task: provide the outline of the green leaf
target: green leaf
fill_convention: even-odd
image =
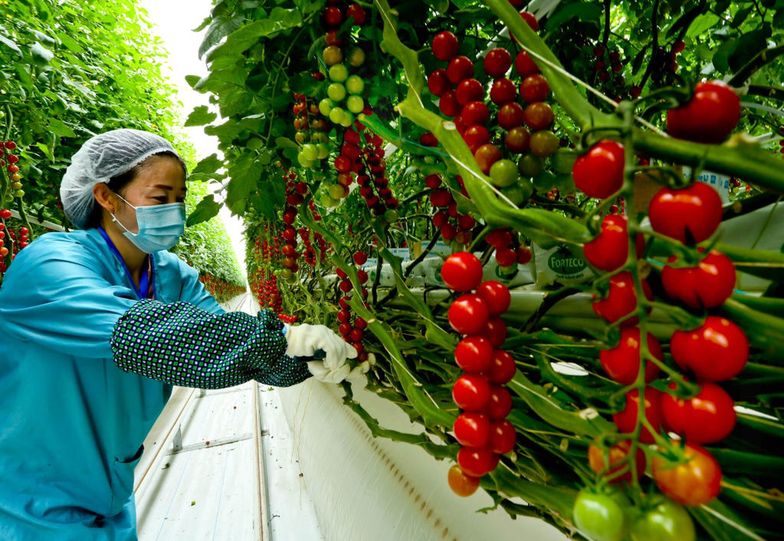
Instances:
[[[49,128],[51,132],[59,136],[64,137],[76,137],[76,133],[74,132],[72,128],[63,122],[53,117],[49,117]]]
[[[216,48],[208,55],[207,60],[211,62],[220,56],[229,56],[233,57],[239,55],[258,42],[259,38],[265,37],[298,26],[302,23],[300,12],[295,9],[284,9],[276,6],[272,11],[267,19],[257,20],[243,26],[231,33],[223,44]]]
[[[736,45],[733,51],[728,58],[729,68],[736,72],[758,54],[766,48],[768,39],[771,35],[771,31],[769,26],[763,24],[763,27],[749,32],[743,35],[736,41]]]
[[[299,146],[295,142],[288,138],[284,137],[276,137],[275,142],[278,148],[284,149],[289,148],[295,149],[299,149]]]
[[[36,145],[44,154],[49,160],[53,162],[55,161],[55,157],[51,148],[47,145],[41,142],[37,142]]]
[[[197,224],[208,221],[217,215],[222,205],[214,200],[214,195],[210,195],[203,198],[198,204],[193,212],[188,216],[186,225],[190,227]]]
[[[33,56],[42,60],[47,63],[51,61],[54,57],[54,53],[42,45],[38,41],[31,46],[30,52]]]
[[[217,114],[209,111],[209,108],[205,105],[197,107],[191,112],[184,125],[187,127],[190,126],[199,126],[208,124],[212,122],[217,118]]]
[[[8,47],[15,52],[20,56],[23,55],[22,51],[15,42],[8,38],[0,34],[0,42]]]
[[[184,78],[189,85],[190,87],[195,89],[196,85],[201,81],[202,77],[195,75],[188,75]]]
[[[575,3],[566,5],[561,9],[557,10],[552,16],[547,19],[547,28],[549,32],[553,31],[562,25],[574,19],[581,21],[599,21],[603,14],[603,9],[601,5],[594,3]]]
[[[213,154],[201,160],[193,170],[190,174],[205,173],[211,174],[215,172],[224,165],[222,161],[218,159],[217,154]]]
[[[713,55],[712,60],[713,64],[718,71],[724,73],[729,72],[729,57],[736,50],[737,44],[737,40],[728,40],[718,47]]]

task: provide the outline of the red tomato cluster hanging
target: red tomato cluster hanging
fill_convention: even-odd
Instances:
[[[345,182],[350,184],[355,174],[359,190],[369,209],[377,216],[382,215],[389,210],[394,210],[398,208],[399,202],[394,196],[389,186],[389,179],[386,173],[386,164],[384,158],[383,139],[367,130],[361,123],[357,122],[354,129],[347,129],[344,134],[344,139],[340,154],[335,161],[335,166],[338,171],[338,181],[341,185]],[[344,182],[341,177],[346,179]]]
[[[16,142],[9,140],[4,142],[0,140],[0,168],[4,168],[7,173],[10,183],[10,187],[14,196],[20,198],[24,196],[23,185],[21,181],[22,177],[20,170],[19,163],[20,157],[13,151],[17,149]]]
[[[349,303],[354,287],[347,274],[343,269],[339,268],[335,270],[340,279],[339,288],[343,294],[338,301],[340,309],[337,315],[339,323],[339,332],[343,338],[354,346],[358,353],[358,360],[362,362],[368,360],[368,355],[362,342],[367,325],[367,321],[363,318],[352,314]],[[363,286],[360,292],[364,301],[368,296],[368,291],[364,286],[368,279],[368,273],[362,267],[367,261],[367,253],[358,250],[353,256],[353,260],[357,267],[358,280]]]
[[[506,328],[500,317],[510,306],[511,296],[507,286],[495,281],[482,281],[483,266],[477,257],[467,252],[458,252],[449,256],[442,267],[441,276],[447,287],[462,294],[451,305],[448,311],[449,322],[453,329],[463,336],[454,352],[455,362],[463,371],[452,387],[453,402],[462,410],[453,427],[455,437],[462,446],[457,455],[457,462],[461,472],[450,471],[449,482],[456,494],[467,495],[475,490],[481,477],[495,469],[500,455],[513,451],[516,441],[516,430],[506,418],[512,407],[512,397],[504,385],[514,377],[516,365],[512,356],[501,348],[505,340]]]
[[[506,228],[492,230],[486,237],[487,242],[495,249],[495,259],[497,264],[501,267],[511,267],[517,264],[526,264],[530,262],[532,256],[531,249],[527,246],[521,243],[517,232]]]
[[[286,201],[287,205],[283,211],[282,220],[285,225],[282,235],[284,242],[282,249],[283,258],[283,266],[292,273],[298,272],[299,267],[297,260],[300,254],[297,250],[297,229],[293,226],[298,212],[297,207],[304,202],[304,196],[308,191],[308,186],[303,182],[295,182],[297,174],[292,171],[283,176],[287,180],[286,189]]]
[[[450,190],[443,185],[442,177],[437,174],[430,174],[425,179],[425,186],[431,190],[429,198],[433,207],[437,209],[432,218],[432,223],[439,231],[443,239],[448,242],[454,240],[459,244],[466,245],[470,243],[473,237],[472,231],[477,222],[470,214],[463,214],[458,211],[456,202]],[[467,196],[461,179],[458,175],[457,180],[463,194]]]

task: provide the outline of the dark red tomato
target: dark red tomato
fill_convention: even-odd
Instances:
[[[507,383],[513,378],[516,371],[516,364],[513,357],[507,352],[503,350],[495,350],[488,372],[488,377],[491,383],[498,385],[503,385]]]
[[[487,324],[489,314],[486,306],[484,302],[479,296],[472,294],[467,294],[459,297],[450,305],[448,312],[448,319],[453,329],[457,332],[468,335],[478,334],[483,331]]]
[[[683,106],[667,111],[667,132],[674,137],[705,143],[720,143],[725,140],[738,123],[740,116],[740,99],[734,90],[722,81],[698,82],[693,96],[689,102]]]
[[[514,128],[513,128],[506,133],[504,137],[504,144],[507,150],[512,153],[525,153],[530,147],[530,140],[531,136],[529,131],[524,126],[519,126]]]
[[[595,313],[610,323],[612,323],[626,316],[637,309],[637,299],[632,276],[630,272],[622,272],[610,278],[608,295],[605,299],[594,302],[592,306]],[[642,287],[646,297],[650,299],[654,298],[647,282],[643,279]],[[637,324],[638,318],[634,317],[626,320],[622,326],[632,326]]]
[[[441,276],[444,282],[449,288],[459,292],[469,291],[477,288],[481,282],[483,271],[482,263],[475,255],[469,252],[456,252],[447,257],[441,269]]]
[[[489,233],[486,237],[487,242],[496,249],[509,247],[513,242],[512,232],[508,229],[500,228],[499,229],[495,229]]]
[[[625,216],[611,214],[604,217],[599,234],[591,241],[584,245],[584,257],[595,268],[606,271],[615,271],[626,263],[628,256],[628,245],[627,220]],[[644,237],[640,233],[636,238],[636,254],[638,258],[642,255],[644,248]]]
[[[492,344],[488,338],[477,336],[471,336],[462,339],[456,346],[454,354],[456,364],[467,373],[479,373],[489,369],[493,363],[495,352]]]
[[[465,475],[458,465],[453,465],[448,472],[448,483],[452,491],[457,495],[463,497],[469,496],[476,492],[480,482],[480,478]]]
[[[366,13],[363,7],[356,3],[354,3],[348,6],[346,14],[347,18],[354,18],[354,24],[360,26],[364,25],[366,21]]]
[[[532,257],[532,253],[531,249],[527,246],[522,245],[517,248],[517,256],[519,264],[527,264],[531,261]]]
[[[508,287],[498,281],[490,280],[481,283],[478,287],[476,292],[482,299],[488,307],[488,311],[491,316],[496,316],[501,314],[508,309],[511,301],[511,295]]]
[[[502,154],[499,148],[496,145],[488,143],[478,148],[474,154],[474,156],[479,166],[483,173],[488,174],[492,164],[502,158]]]
[[[620,342],[616,347],[600,351],[600,362],[608,376],[615,381],[627,385],[633,383],[637,378],[640,368],[640,351],[641,335],[639,327],[622,328]],[[647,333],[646,339],[649,351],[655,358],[662,360],[663,356],[660,344],[651,333]],[[645,370],[645,381],[650,382],[659,374],[659,368],[652,361],[646,361]]]
[[[730,379],[740,373],[747,363],[749,352],[749,343],[743,331],[734,323],[728,319],[716,316],[708,316],[700,327],[691,331],[675,331],[671,337],[670,347],[673,358],[681,368],[691,370],[699,381],[722,381]]]
[[[497,79],[492,83],[490,91],[490,98],[493,103],[500,105],[514,101],[517,94],[517,88],[514,82],[507,78],[502,77]]]
[[[488,448],[477,448],[461,447],[457,454],[457,461],[460,468],[464,474],[473,477],[480,477],[494,470],[498,463],[499,457]]]
[[[506,338],[507,332],[507,328],[504,322],[498,317],[490,317],[486,327],[482,334],[490,340],[494,347],[498,347],[502,346]]]
[[[588,450],[588,460],[590,469],[598,474],[602,474],[607,477],[613,476],[612,483],[624,482],[629,482],[632,478],[630,466],[626,462],[631,446],[630,440],[624,440],[608,448],[603,449],[595,442],[590,444]],[[640,479],[644,473],[646,464],[645,455],[638,444],[635,455],[635,468],[637,472],[637,478]],[[620,473],[623,469],[624,473]]]
[[[440,97],[448,90],[451,88],[451,84],[448,79],[446,70],[442,68],[439,68],[430,73],[428,77],[428,88],[433,95]]]
[[[499,126],[507,130],[523,125],[524,115],[524,111],[521,105],[515,102],[511,102],[505,104],[499,108],[497,119]]]
[[[419,142],[424,146],[433,147],[438,146],[438,141],[434,134],[430,132],[426,132],[420,136]]]
[[[445,61],[449,61],[456,55],[459,48],[459,43],[457,37],[452,32],[446,31],[442,31],[434,36],[431,46],[434,55],[438,60]]]
[[[624,176],[625,155],[623,145],[615,141],[609,140],[602,140],[594,145],[574,162],[572,173],[576,187],[590,197],[601,198],[607,198],[619,190],[623,186]]]
[[[539,73],[539,69],[528,53],[522,49],[517,55],[514,62],[517,73],[524,77]]]
[[[462,80],[473,77],[474,73],[474,66],[472,61],[466,56],[460,55],[462,56],[457,56],[451,59],[447,67],[447,77],[453,84],[457,84]]]
[[[536,102],[528,105],[524,111],[524,121],[526,125],[534,131],[542,130],[550,128],[554,121],[554,114],[550,104],[543,102]]]
[[[496,250],[496,256],[495,256],[497,264],[502,267],[508,267],[517,263],[517,255],[516,251],[512,248],[502,248]]]
[[[654,456],[652,463],[653,478],[661,491],[672,500],[687,506],[697,506],[709,503],[719,494],[722,475],[719,464],[711,454],[700,446],[687,443],[682,450],[683,460],[672,461],[660,455]]]
[[[491,427],[489,419],[485,414],[467,412],[459,415],[454,422],[453,429],[456,439],[461,445],[474,448],[487,446],[490,441],[491,433]]]
[[[653,230],[685,243],[698,243],[710,237],[716,230],[721,222],[722,213],[721,200],[717,192],[707,184],[697,182],[687,188],[679,189],[662,188],[652,199],[649,205],[649,217]]]
[[[521,17],[529,26],[534,32],[538,31],[539,27],[538,21],[535,16],[531,13],[527,11],[520,11],[519,13]]]
[[[455,93],[453,90],[447,90],[440,96],[439,103],[439,109],[445,116],[454,117],[460,112],[460,107],[457,101]]]
[[[490,139],[490,133],[484,126],[478,125],[467,127],[462,136],[471,151],[474,152],[481,146],[488,143]]]
[[[480,125],[484,125],[487,121],[489,117],[489,111],[487,105],[481,101],[474,101],[465,105],[462,110],[461,115],[462,119],[466,126]]]
[[[510,452],[514,449],[516,442],[516,432],[514,426],[506,420],[493,422],[490,428],[489,447],[494,453],[503,454]]]
[[[531,134],[530,147],[531,153],[535,156],[542,158],[548,157],[556,152],[560,145],[560,139],[550,130],[541,130]]]
[[[697,267],[685,267],[677,268],[667,264],[662,271],[662,280],[663,286],[668,295],[694,309],[707,309],[719,307],[729,298],[733,291],[736,281],[736,274],[734,265],[728,257],[714,250],[698,263]],[[670,264],[677,260],[674,256],[669,259]]]
[[[634,431],[636,426],[640,401],[639,393],[637,389],[633,389],[627,393],[625,408],[620,412],[613,415],[614,422],[621,433],[630,433]],[[662,425],[661,402],[661,392],[653,388],[648,387],[644,392],[644,415],[648,422],[655,431],[659,432]],[[646,443],[654,443],[654,437],[646,427],[642,427],[640,434],[640,441]]]
[[[469,78],[461,81],[457,86],[456,91],[456,95],[458,103],[463,106],[473,101],[483,100],[484,96],[484,87],[477,79]]]
[[[534,74],[526,77],[523,80],[520,86],[520,94],[526,103],[532,103],[545,101],[549,94],[550,88],[544,76],[540,74]]]
[[[468,411],[481,411],[488,407],[491,397],[491,387],[488,380],[485,376],[474,374],[463,374],[458,377],[453,386],[452,393],[453,400],[456,405],[463,410]]]
[[[512,59],[510,54],[506,48],[495,48],[488,52],[484,59],[484,69],[487,74],[492,77],[501,77],[508,71],[512,63]]]
[[[497,420],[506,418],[512,407],[512,401],[510,393],[505,387],[499,386],[491,386],[488,401],[485,410],[491,420]]]
[[[716,443],[722,440],[730,434],[736,425],[736,414],[734,410],[734,402],[727,392],[715,383],[704,383],[698,394],[691,398],[684,399],[668,394],[662,395],[662,410],[665,426],[671,431],[683,436],[687,442],[701,444]],[[674,390],[677,386],[671,383],[670,388]]]
[[[343,16],[342,12],[340,8],[335,6],[330,7],[326,7],[324,11],[324,21],[326,25],[332,27],[336,27],[340,25],[343,20]]]

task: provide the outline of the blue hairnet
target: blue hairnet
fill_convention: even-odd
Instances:
[[[61,181],[60,194],[65,214],[74,225],[83,229],[88,223],[94,204],[93,187],[100,182],[108,182],[111,178],[129,171],[153,155],[164,152],[169,152],[181,159],[170,143],[160,136],[144,131],[132,129],[117,129],[93,137],[87,140],[74,155]]]

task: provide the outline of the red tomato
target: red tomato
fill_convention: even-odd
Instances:
[[[459,104],[463,106],[473,101],[483,100],[484,96],[484,87],[476,78],[463,79],[457,86],[456,91],[456,97]]]
[[[665,425],[669,430],[683,436],[687,442],[700,444],[715,443],[721,441],[731,433],[736,423],[736,414],[734,410],[734,401],[720,386],[714,383],[704,383],[696,396],[688,399],[682,399],[666,393],[662,397],[662,409]],[[676,385],[671,383],[670,388],[675,389]]]
[[[535,16],[531,13],[527,11],[520,11],[519,13],[521,17],[529,26],[534,32],[538,31],[539,27],[538,21]]]
[[[459,43],[457,37],[452,32],[446,31],[442,31],[434,36],[431,46],[434,56],[439,60],[444,61],[448,61],[455,56],[459,48]]]
[[[504,139],[504,144],[507,150],[512,153],[525,153],[530,147],[530,142],[531,136],[529,131],[523,126],[519,126],[514,128],[513,128],[506,133]]]
[[[492,343],[486,338],[478,336],[471,336],[463,339],[457,344],[454,354],[456,364],[467,373],[477,373],[482,372],[491,367],[495,354]]]
[[[468,447],[486,447],[490,441],[491,435],[491,425],[488,417],[484,414],[467,412],[459,415],[454,422],[453,429],[457,441],[462,445]]]
[[[491,387],[486,377],[481,375],[473,374],[463,374],[456,379],[452,392],[453,402],[460,408],[466,411],[482,411],[489,405],[491,397]]]
[[[486,236],[487,243],[497,249],[505,248],[512,244],[513,242],[512,234],[509,229],[495,229]]]
[[[511,102],[505,104],[499,108],[497,119],[499,126],[507,130],[517,127],[522,125],[524,120],[524,111],[521,105],[515,102]]]
[[[735,268],[731,260],[726,256],[714,250],[698,263],[697,267],[686,267],[678,268],[668,265],[663,268],[661,276],[663,287],[669,296],[682,302],[693,309],[709,309],[721,306],[732,293],[736,282]],[[668,262],[673,262],[677,260],[673,255]]]
[[[342,23],[343,19],[343,15],[339,7],[331,6],[333,7],[326,7],[324,11],[324,21],[327,26],[334,27],[338,26]]]
[[[465,79],[473,77],[474,73],[474,66],[472,61],[466,56],[460,55],[462,56],[457,56],[451,59],[447,67],[447,77],[454,85]]]
[[[540,74],[534,74],[526,77],[522,82],[520,86],[520,94],[526,103],[532,103],[545,101],[548,97],[550,88],[544,76]]]
[[[366,13],[363,7],[356,3],[354,3],[348,6],[346,14],[347,18],[354,18],[354,24],[360,26],[364,25],[366,21]]]
[[[489,393],[488,401],[485,410],[491,420],[496,420],[503,419],[510,413],[512,406],[512,399],[510,393],[505,387],[499,386],[491,386]]]
[[[482,299],[488,307],[488,311],[491,316],[496,316],[506,311],[509,307],[511,300],[511,296],[508,287],[497,281],[491,280],[480,283],[476,292]]]
[[[510,452],[514,449],[516,442],[516,432],[514,426],[506,420],[495,422],[490,426],[489,448],[495,453],[502,454]]]
[[[535,156],[542,158],[548,157],[556,152],[560,145],[560,139],[550,130],[541,130],[531,134],[530,147],[531,153]],[[535,176],[535,174],[526,173],[526,171],[521,165],[521,172],[529,176]]]
[[[461,447],[457,455],[458,464],[463,473],[469,476],[476,477],[480,477],[492,471],[497,466],[499,459],[498,455],[494,453],[489,448],[475,448]]]
[[[457,298],[450,306],[448,310],[448,320],[453,329],[457,332],[468,335],[479,334],[486,327],[488,319],[488,312],[487,307],[484,302],[479,296],[472,294],[466,294]]]
[[[455,93],[453,90],[447,90],[440,96],[439,103],[439,109],[445,116],[454,117],[460,112],[460,107],[457,101]]]
[[[528,104],[524,111],[524,121],[526,125],[534,131],[543,130],[550,128],[554,121],[554,114],[552,108],[548,103],[542,102]]]
[[[460,292],[469,291],[477,288],[480,284],[482,278],[483,270],[481,261],[473,254],[469,252],[457,252],[448,256],[441,268],[441,277],[446,285],[451,289]]]
[[[467,127],[462,136],[471,151],[474,152],[481,146],[488,143],[490,139],[490,133],[484,126],[478,125]]]
[[[481,125],[485,124],[489,117],[489,110],[486,104],[481,101],[473,101],[464,106],[461,112],[461,116],[466,126]]]
[[[620,343],[613,348],[600,351],[600,362],[608,376],[615,381],[627,385],[633,383],[637,378],[640,367],[640,329],[635,327],[621,329]],[[656,358],[662,360],[663,356],[660,344],[651,333],[647,333],[646,338],[649,352]],[[646,361],[645,370],[645,381],[650,382],[659,374],[659,368],[652,361]]]
[[[720,81],[698,82],[693,96],[686,105],[667,111],[667,132],[674,137],[705,143],[720,143],[727,138],[739,121],[740,115],[740,101],[738,96],[732,88]]]
[[[630,433],[634,431],[636,426],[640,399],[638,389],[633,389],[627,393],[625,408],[620,412],[614,414],[613,419],[619,431],[623,433]],[[644,416],[655,431],[659,432],[662,424],[661,415],[661,392],[653,388],[648,387],[644,392]],[[640,441],[646,443],[654,443],[654,437],[646,427],[642,427],[640,434]]]
[[[476,492],[480,482],[480,478],[465,475],[458,465],[454,465],[449,469],[448,476],[448,483],[452,491],[457,495],[463,497],[469,496]]]
[[[625,482],[629,482],[632,478],[630,466],[625,462],[630,450],[631,444],[630,440],[624,440],[607,449],[603,449],[595,442],[590,444],[588,450],[588,460],[590,469],[598,474],[603,474],[608,477],[613,476],[612,483]],[[638,444],[635,455],[635,465],[638,480],[644,475],[646,461],[644,453]],[[619,474],[620,470],[625,470],[625,473]]]
[[[446,91],[450,89],[451,85],[448,79],[446,70],[442,68],[439,68],[430,73],[427,80],[428,88],[432,94],[438,97],[442,96]]]
[[[522,49],[517,55],[514,62],[516,71],[523,77],[539,73],[539,69],[528,53]]]
[[[505,323],[498,317],[490,317],[486,327],[482,334],[488,338],[495,348],[502,346],[506,338],[507,330]]]
[[[696,182],[687,188],[679,189],[662,188],[652,199],[649,205],[649,217],[653,230],[685,243],[698,243],[710,237],[716,230],[720,224],[722,215],[721,200],[717,192],[708,185],[700,182]]]
[[[513,378],[516,371],[516,364],[513,357],[507,352],[502,350],[496,350],[490,364],[488,376],[490,382],[498,385],[502,385],[508,383]]]
[[[627,221],[626,216],[610,214],[604,217],[599,234],[591,241],[584,245],[584,257],[593,266],[601,270],[610,271],[616,270],[626,263],[628,256],[628,244]],[[636,239],[636,254],[638,258],[642,255],[644,248],[644,237],[639,233]]]
[[[723,381],[733,378],[742,371],[748,359],[749,349],[748,340],[742,330],[734,323],[728,319],[716,316],[708,316],[700,327],[691,331],[676,331],[671,338],[670,347],[673,358],[682,368],[691,370],[699,381]]]
[[[607,296],[602,300],[595,301],[592,306],[595,313],[611,324],[634,311],[637,307],[637,300],[632,276],[630,272],[622,272],[609,279],[609,290]],[[647,282],[643,279],[642,286],[645,296],[649,299],[653,298],[651,290]],[[636,325],[638,318],[632,317],[625,321],[622,326],[631,326]]]
[[[501,77],[508,71],[512,63],[512,59],[510,54],[506,48],[495,48],[488,52],[484,59],[484,69],[487,74],[492,77]]]
[[[500,105],[514,101],[517,94],[517,87],[510,79],[503,77],[497,79],[492,83],[490,91],[490,98],[493,103]]]
[[[483,173],[488,174],[492,164],[502,158],[502,154],[499,148],[496,145],[488,143],[478,148],[474,154],[476,161]]]
[[[653,478],[661,491],[672,500],[687,506],[696,506],[708,503],[719,494],[722,474],[719,464],[711,454],[701,447],[687,443],[683,448],[684,462],[671,461],[659,455],[655,456],[652,463]]]
[[[609,140],[602,140],[594,145],[584,154],[575,161],[572,172],[576,187],[590,197],[601,198],[607,198],[622,188],[624,178],[625,155],[623,145],[615,141]]]

